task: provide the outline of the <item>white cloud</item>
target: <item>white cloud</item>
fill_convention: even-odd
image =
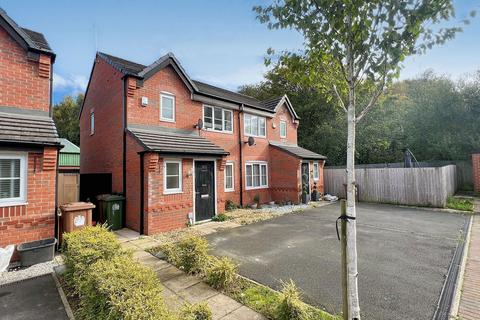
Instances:
[[[82,75],[69,75],[67,78],[57,73],[54,73],[53,78],[53,90],[65,90],[70,91],[74,94],[85,91],[88,84],[88,78]]]

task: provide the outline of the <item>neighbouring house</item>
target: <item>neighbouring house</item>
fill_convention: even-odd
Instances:
[[[80,174],[80,148],[68,140],[60,137],[60,142],[63,147],[60,151],[58,163],[58,180],[57,184],[58,194],[58,205],[60,205],[71,202],[75,202],[79,200]]]
[[[473,174],[474,190],[475,192],[479,192],[480,194],[480,149],[478,152],[474,152],[472,155],[472,164]]]
[[[42,33],[19,27],[0,7],[0,246],[15,244],[55,237],[57,156],[60,145],[55,125],[52,119],[52,102],[51,98],[53,66],[56,57]]]
[[[191,79],[171,52],[147,66],[98,52],[95,59],[80,116],[81,175],[100,176],[111,175],[111,192],[123,194],[126,198],[125,226],[146,234],[151,234],[183,227],[188,224],[210,219],[225,210],[226,200],[243,205],[252,204],[257,194],[261,203],[291,201],[298,204],[302,190],[302,181],[310,193],[315,182],[319,192],[323,192],[323,168],[326,157],[297,146],[297,133],[299,118],[286,95],[265,101],[230,91]],[[90,187],[82,184],[82,189]]]

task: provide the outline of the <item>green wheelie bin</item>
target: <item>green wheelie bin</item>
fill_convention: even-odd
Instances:
[[[117,230],[122,228],[124,211],[124,203],[125,197],[118,195],[105,194],[97,196],[97,198],[100,218],[101,216],[105,220],[100,222],[106,222],[111,230]]]

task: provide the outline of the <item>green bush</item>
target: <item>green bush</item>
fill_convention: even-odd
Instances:
[[[231,211],[236,209],[239,207],[231,200],[226,200],[225,205],[226,212],[227,211]]]
[[[308,315],[305,304],[301,300],[299,291],[291,279],[290,281],[283,283],[283,287],[280,296],[280,302],[278,306],[278,320],[308,320]]]
[[[199,303],[195,304],[185,304],[182,309],[181,315],[183,320],[211,320],[212,318],[212,313],[210,308],[207,303]]]
[[[96,262],[87,270],[86,275],[78,285],[79,289],[81,318],[86,320],[95,319],[122,319],[126,320],[143,319],[158,319],[166,320],[174,319],[173,315],[166,309],[163,299],[161,285],[154,271],[147,267],[142,266],[129,257],[115,257],[109,260],[100,259]]]
[[[219,214],[215,216],[210,220],[220,222],[226,221],[230,219],[230,217],[223,213]]]
[[[219,289],[226,289],[230,287],[234,282],[236,278],[237,266],[233,261],[233,260],[227,257],[218,258],[214,257],[211,257],[209,266],[206,273],[207,283],[214,288]]]
[[[473,211],[474,208],[472,199],[464,198],[453,197],[451,196],[447,198],[447,208],[452,209],[464,211]]]
[[[204,272],[208,262],[208,252],[209,248],[208,243],[203,237],[191,234],[184,237],[177,243],[172,243],[164,245],[161,248],[167,257],[167,260],[189,274],[196,274]]]

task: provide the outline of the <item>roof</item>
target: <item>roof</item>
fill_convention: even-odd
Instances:
[[[153,151],[161,153],[174,154],[184,154],[207,155],[223,156],[229,154],[228,152],[213,143],[207,139],[192,133],[169,130],[166,128],[159,127],[155,128],[143,128],[137,125],[128,127],[126,131],[131,134],[145,147],[146,151]]]
[[[120,58],[99,51],[98,55],[104,59],[115,68],[125,74],[140,78],[148,77],[155,73],[157,69],[162,68],[171,61],[184,80],[193,91],[200,94],[217,98],[231,102],[248,106],[260,110],[275,113],[279,103],[283,102],[286,97],[285,95],[264,101],[261,101],[253,97],[195,80],[191,80],[179,62],[172,53],[168,53],[160,58],[149,66],[137,63]],[[295,119],[299,118],[287,98],[285,102],[289,104],[288,107]]]
[[[64,146],[60,151],[60,153],[69,153],[80,154],[80,148],[68,140],[64,138],[60,138],[60,144]]]
[[[4,10],[0,8],[0,25],[4,26],[7,32],[16,40],[20,42],[25,42],[20,44],[22,45],[30,50],[47,54],[55,58],[55,54],[53,52],[44,35],[38,32],[18,26],[16,22],[8,16]]]
[[[34,115],[27,113],[5,112],[6,108],[2,108],[0,114],[0,142],[25,144],[32,145],[60,145],[60,143],[54,122],[48,115],[44,116]]]
[[[289,153],[299,158],[306,159],[319,160],[323,160],[327,159],[327,157],[298,146],[298,145],[287,144],[278,142],[270,141],[269,142],[270,145],[288,153]]]

